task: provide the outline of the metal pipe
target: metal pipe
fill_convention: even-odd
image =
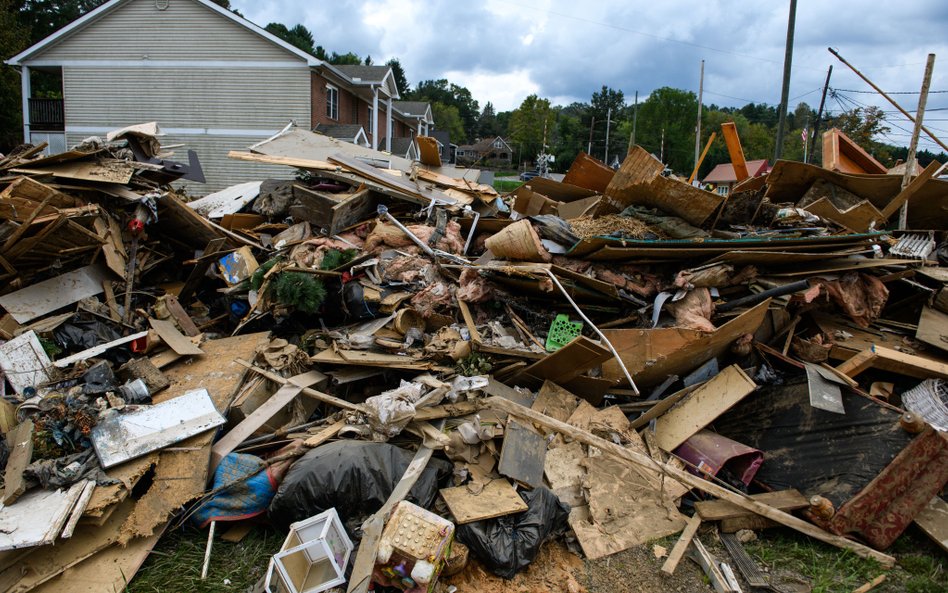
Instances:
[[[752,306],[762,302],[769,298],[782,296],[790,294],[810,288],[809,280],[803,280],[766,290],[760,293],[737,299],[715,306],[716,311],[721,312],[726,312],[744,306]]]
[[[380,204],[377,208],[378,214],[386,218],[404,233],[430,257],[435,258],[436,255],[433,249],[423,241],[415,235],[404,225],[393,216],[389,212],[387,207]]]

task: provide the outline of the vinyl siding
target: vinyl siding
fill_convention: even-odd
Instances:
[[[100,18],[73,33],[30,59],[39,61],[56,60],[142,60],[144,55],[150,60],[303,61],[299,57],[193,0],[170,0],[167,10],[157,10],[155,0],[129,0]]]
[[[292,119],[305,128],[310,127],[310,98],[309,71],[304,67],[297,69],[227,69],[223,70],[189,69],[85,68],[63,67],[63,76],[66,128],[85,127],[106,127],[115,128],[155,120],[164,128],[210,128],[279,130]]]

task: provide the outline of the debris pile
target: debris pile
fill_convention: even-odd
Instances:
[[[266,520],[289,533],[258,587],[268,591],[376,590],[427,591],[454,581],[470,584],[485,570],[509,579],[538,559],[544,542],[557,538],[591,560],[681,532],[661,571],[670,575],[687,552],[703,567],[716,590],[736,590],[735,569],[754,586],[769,586],[732,533],[780,525],[891,566],[886,550],[913,521],[932,534],[945,528],[941,494],[948,480],[948,309],[945,235],[948,186],[930,166],[903,188],[900,176],[847,174],[781,160],[768,175],[743,181],[724,197],[663,174],[663,163],[636,146],[616,172],[582,153],[562,182],[537,176],[508,196],[476,181],[477,171],[412,163],[291,128],[233,159],[288,166],[288,179],[244,184],[192,201],[171,183],[200,177],[200,162],[174,163],[158,144],[158,126],[146,123],[47,158],[28,148],[0,162],[0,265],[3,269],[0,368],[5,378],[0,418],[3,433],[2,580],[8,591],[58,591],[65,571],[104,590],[130,580],[165,531],[190,524],[209,531],[205,575],[218,524]],[[702,543],[712,523],[733,560],[715,558]],[[890,217],[907,204],[909,229],[896,231]]]

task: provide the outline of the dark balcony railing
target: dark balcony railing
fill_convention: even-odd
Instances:
[[[49,99],[29,98],[29,117],[30,129],[33,131],[64,131],[64,102],[60,99]]]

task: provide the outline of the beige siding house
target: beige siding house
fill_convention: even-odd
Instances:
[[[311,68],[325,64],[208,0],[112,0],[6,62],[21,68],[23,74],[24,134],[26,141],[49,141],[54,152],[94,135],[104,136],[109,130],[156,120],[165,134],[163,145],[180,144],[197,151],[205,171],[207,185],[187,188],[196,195],[268,176],[287,176],[286,167],[250,167],[226,158],[228,150],[243,149],[276,133],[292,120],[302,128],[311,128]],[[62,122],[45,121],[52,117],[31,105],[30,70],[61,72],[63,85]]]

